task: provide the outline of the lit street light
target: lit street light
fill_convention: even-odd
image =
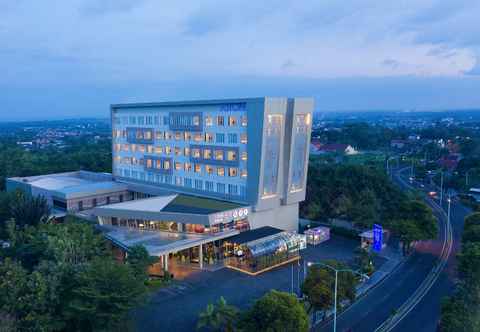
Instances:
[[[341,272],[350,272],[359,275],[364,278],[369,279],[367,275],[351,269],[336,269],[336,268],[324,263],[318,262],[308,262],[307,264],[309,268],[310,267],[314,265],[320,265],[325,267],[335,272],[335,277],[334,298],[334,318],[333,331],[336,332],[337,310],[337,295],[338,277],[338,273]]]

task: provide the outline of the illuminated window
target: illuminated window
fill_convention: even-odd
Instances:
[[[159,146],[158,145],[155,149],[155,151],[158,155],[159,154],[163,153],[163,147]]]
[[[124,151],[128,152],[129,150],[129,144],[124,144],[123,147],[123,151]]]
[[[182,184],[182,178],[180,177],[175,177],[175,184],[179,186],[183,185]]]
[[[224,167],[217,167],[217,175],[219,176],[223,176],[225,175],[225,171]]]
[[[184,154],[185,156],[189,156],[190,154],[190,148],[189,147],[185,147],[184,150]]]
[[[185,131],[184,136],[185,141],[190,141],[192,137],[191,134],[192,133],[186,132]]]
[[[151,159],[147,159],[146,162],[146,167],[148,168],[152,168],[152,160]]]
[[[181,140],[182,138],[182,133],[180,132],[175,132],[175,140]]]
[[[153,135],[151,130],[146,130],[148,131],[144,131],[143,136],[144,134],[144,139],[150,140],[153,139]]]
[[[223,160],[224,158],[224,154],[223,150],[215,150],[215,160]]]
[[[179,147],[175,147],[174,150],[175,157],[176,156],[180,156],[182,151],[183,150]]]
[[[211,159],[212,155],[211,149],[204,149],[203,152],[203,158],[206,159]]]
[[[191,171],[192,168],[191,163],[186,162],[184,165],[184,170],[187,172]]]
[[[139,160],[137,158],[133,157],[132,156],[131,162],[132,160],[132,164],[137,165],[139,164]]]
[[[170,154],[172,149],[171,148],[170,146],[166,146],[165,148],[165,152],[168,156]]]
[[[222,116],[217,116],[217,125],[220,126],[224,126],[224,117]]]
[[[201,133],[198,133],[194,134],[194,141],[197,142],[201,142],[203,139],[203,135]]]
[[[213,166],[207,165],[206,164],[205,169],[207,174],[212,174],[214,173],[214,169]]]
[[[165,160],[163,166],[163,167],[165,170],[169,170],[170,168],[170,162],[169,160]]]
[[[131,144],[131,146],[130,147],[132,152],[136,152],[137,148],[136,144]]]
[[[195,173],[201,173],[202,169],[202,168],[200,164],[194,164],[194,169]]]
[[[159,140],[163,140],[164,138],[164,133],[161,131],[156,131],[156,139]]]
[[[246,178],[247,176],[247,170],[243,169],[242,169],[240,173],[242,178]]]
[[[114,150],[118,152],[119,151],[121,150],[121,144],[115,144],[115,146]]]
[[[247,159],[247,152],[242,152],[241,155],[241,160],[246,161]]]
[[[235,126],[237,123],[236,117],[234,116],[229,116],[228,119],[228,125],[231,126]]]
[[[247,127],[247,116],[245,115],[246,116],[242,116],[241,119],[241,125],[245,127],[246,125]]]
[[[200,158],[201,157],[200,153],[200,149],[196,148],[195,148],[193,149],[192,150],[192,157],[196,158]]]
[[[173,137],[172,133],[167,131],[166,133],[165,131],[165,139],[167,140],[171,140]]]
[[[193,115],[192,122],[194,126],[199,126],[200,124],[200,117],[197,115],[195,115],[194,117]]]
[[[213,142],[214,138],[213,134],[211,133],[205,133],[205,141],[208,142]]]
[[[240,141],[242,144],[246,144],[247,142],[247,134],[243,133],[240,135]]]
[[[154,147],[151,145],[147,145],[147,152],[150,153],[154,153]]]
[[[145,145],[138,145],[138,150],[143,153],[145,153]]]
[[[213,124],[213,120],[211,116],[207,116],[205,119],[205,125],[208,126],[212,126]]]
[[[237,158],[236,151],[232,150],[228,150],[230,151],[227,151],[227,160],[231,161],[235,161]]]
[[[161,169],[162,168],[161,165],[161,160],[156,160],[155,168],[157,169]]]
[[[175,162],[175,170],[179,171],[182,170],[182,163],[180,162]]]
[[[230,177],[234,177],[237,176],[238,172],[237,168],[231,167],[228,170],[228,174]]]

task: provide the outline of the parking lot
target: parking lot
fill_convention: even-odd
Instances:
[[[153,295],[146,305],[135,312],[136,325],[140,331],[166,331],[170,329],[177,331],[190,331],[194,330],[199,312],[205,309],[207,304],[215,302],[222,296],[230,303],[240,308],[246,308],[256,299],[272,289],[290,292],[298,290],[299,282],[303,277],[303,261],[309,261],[314,262],[333,258],[350,264],[354,258],[354,250],[360,245],[359,241],[333,235],[331,239],[315,247],[311,246],[302,251],[302,259],[300,264],[295,263],[283,266],[257,276],[251,276],[225,268],[214,272],[198,271],[191,273],[183,280],[178,281],[166,288],[161,289]],[[377,257],[375,261],[377,268],[384,263],[384,259]]]

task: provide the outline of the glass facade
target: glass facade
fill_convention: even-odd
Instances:
[[[239,157],[246,154],[247,146],[246,107],[244,103],[228,104],[206,105],[141,109],[121,108],[114,110],[114,118],[112,132],[113,146],[113,170],[115,176],[185,188],[196,192],[201,191],[208,195],[229,199],[246,200],[247,177],[245,172],[240,176],[238,169],[247,169],[247,160]],[[233,185],[232,190],[226,190],[229,184]]]
[[[264,141],[265,147],[265,153],[263,159],[263,177],[262,198],[273,196],[277,194],[278,177],[280,157],[280,148],[283,124],[283,115],[277,114],[267,114],[267,120],[265,124],[265,137]]]
[[[310,114],[299,114],[294,116],[293,131],[293,152],[291,178],[289,191],[293,192],[301,190],[304,188],[304,184],[306,165],[306,161],[309,145],[308,138],[308,134],[310,123]]]

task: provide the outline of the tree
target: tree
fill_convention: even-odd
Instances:
[[[10,319],[10,323],[14,323],[18,330],[25,331],[50,331],[59,330],[63,327],[63,323],[55,313],[59,299],[57,290],[59,286],[59,276],[48,263],[42,264],[38,269],[31,273],[26,270],[18,263],[8,259],[0,264],[0,312]]]
[[[51,211],[47,201],[44,196],[32,196],[21,193],[19,193],[16,197],[11,203],[11,214],[12,218],[16,221],[16,225],[20,227],[24,227],[28,225],[33,226],[37,225],[46,221],[49,216]]]
[[[272,290],[256,301],[250,309],[246,311],[241,320],[240,327],[246,331],[260,331],[283,332],[307,332],[309,328],[308,316],[302,303],[293,295],[288,293]]]
[[[313,265],[308,271],[305,281],[302,285],[302,292],[304,293],[309,304],[309,313],[312,309],[317,310],[326,310],[332,307],[334,303],[335,272],[325,266],[319,265]],[[345,300],[355,301],[355,289],[358,281],[352,272],[338,272],[337,297],[337,303],[340,303]],[[348,267],[339,262],[331,260],[324,263],[337,269],[344,269]]]
[[[137,245],[130,248],[128,252],[127,258],[127,262],[131,267],[134,273],[135,277],[145,282],[148,278],[148,268],[157,261],[157,258],[150,256],[148,252],[144,246],[140,245]]]
[[[479,242],[480,240],[480,214],[478,211],[467,216],[464,220],[464,230],[462,236],[462,243],[465,244],[469,242]]]
[[[71,321],[77,330],[86,331],[109,330],[119,327],[124,321],[128,312],[139,303],[146,290],[144,283],[136,279],[133,271],[128,264],[119,263],[110,258],[98,258],[89,263],[84,270],[79,272],[75,281],[76,285],[73,289],[72,298],[65,313],[67,318]]]
[[[209,331],[228,332],[233,332],[238,321],[238,315],[239,313],[237,308],[233,306],[227,304],[226,300],[221,296],[217,303],[218,304],[208,304],[205,310],[199,314],[199,318],[197,324],[197,330],[201,330],[206,329]]]
[[[438,226],[435,218],[430,208],[424,203],[418,200],[414,199],[403,204],[401,218],[393,222],[392,225],[394,231],[399,237],[403,244],[403,248],[404,254],[409,253],[412,243],[416,241],[433,239],[437,236],[438,230]]]

